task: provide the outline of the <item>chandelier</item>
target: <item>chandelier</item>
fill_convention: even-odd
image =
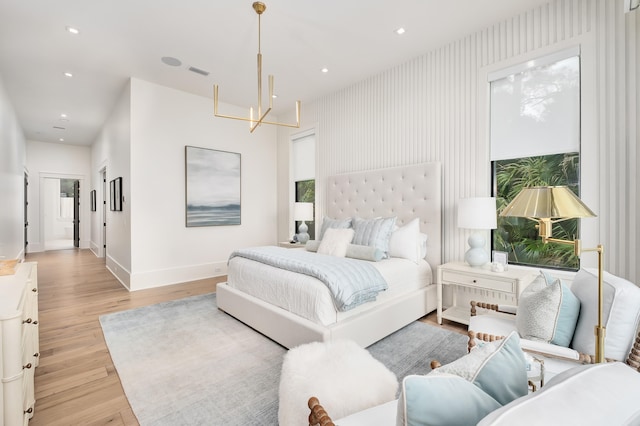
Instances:
[[[266,9],[266,5],[261,2],[255,2],[251,5],[258,15],[258,42],[257,65],[258,88],[257,101],[257,115],[254,119],[254,110],[251,106],[249,113],[249,117],[241,117],[222,114],[218,113],[218,106],[219,94],[218,85],[214,85],[214,115],[218,117],[246,121],[250,122],[250,132],[252,133],[256,128],[262,124],[275,125],[296,128],[300,128],[300,101],[296,101],[296,124],[288,124],[264,120],[273,108],[273,93],[274,79],[273,75],[268,75],[269,83],[269,103],[268,107],[263,114],[262,103],[262,56],[260,48],[261,44],[260,33],[260,19],[262,14]]]

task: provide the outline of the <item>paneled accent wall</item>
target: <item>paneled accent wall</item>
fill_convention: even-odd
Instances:
[[[444,198],[444,262],[461,258],[466,248],[466,233],[456,227],[455,214],[457,200],[464,197],[489,195],[490,191],[487,96],[486,71],[528,60],[574,43],[589,52],[590,59],[582,62],[591,81],[583,90],[583,136],[593,142],[582,147],[584,157],[595,159],[591,164],[583,164],[583,174],[591,184],[589,199],[596,203],[590,207],[600,216],[581,226],[591,228],[587,233],[605,246],[605,268],[609,271],[637,282],[640,278],[637,249],[640,242],[640,232],[637,222],[640,209],[636,171],[640,163],[640,155],[637,150],[638,74],[638,24],[640,12],[623,13],[621,0],[556,0],[442,47],[332,94],[303,105],[303,127],[315,127],[317,136],[317,218],[321,219],[324,209],[323,183],[331,174],[433,161],[443,162]],[[279,148],[288,149],[289,133],[279,130]],[[582,258],[585,266],[595,266],[595,256],[587,254]],[[284,191],[280,191],[279,206],[287,204]],[[280,162],[287,156],[279,154]],[[285,184],[281,175],[280,187]]]

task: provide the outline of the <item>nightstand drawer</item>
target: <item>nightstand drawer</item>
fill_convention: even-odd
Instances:
[[[514,293],[516,292],[516,281],[507,281],[495,280],[484,277],[478,277],[461,273],[454,272],[446,270],[442,270],[442,280],[444,285],[449,283],[462,286],[473,287],[478,287],[487,290],[491,290],[503,292]]]

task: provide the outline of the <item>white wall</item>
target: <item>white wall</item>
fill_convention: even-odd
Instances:
[[[442,47],[342,90],[302,105],[302,128],[317,126],[317,218],[321,218],[326,209],[323,182],[332,174],[431,161],[443,162],[444,184],[444,262],[461,259],[466,248],[466,234],[456,227],[454,216],[456,201],[463,197],[487,195],[490,191],[489,156],[485,91],[487,83],[480,78],[489,69],[527,60],[572,44],[581,44],[586,55],[583,70],[589,79],[583,86],[583,138],[589,140],[583,152],[583,198],[598,215],[597,219],[581,221],[583,232],[588,238],[585,244],[600,242],[605,245],[605,268],[611,272],[636,282],[640,276],[637,251],[640,241],[637,219],[640,212],[636,170],[639,166],[637,120],[636,81],[640,67],[637,56],[639,11],[624,15],[621,2],[612,0],[556,0]],[[288,152],[292,130],[278,129],[279,170],[288,170]],[[279,206],[282,211],[288,204],[288,173],[279,172]],[[287,238],[288,219],[281,216],[277,232],[281,239]],[[595,256],[585,254],[582,259],[586,266],[595,265]]]
[[[243,122],[212,117],[212,100],[132,78],[93,147],[92,173],[98,183],[100,168],[107,167],[108,180],[123,176],[123,212],[107,212],[107,265],[127,288],[136,290],[226,274],[226,263],[229,255],[235,248],[276,243],[276,129],[270,126],[263,126],[251,134]],[[185,145],[241,153],[241,225],[185,228]],[[100,224],[96,218],[92,226],[96,248],[100,243]],[[242,115],[248,112],[229,105],[220,105],[223,110]],[[99,189],[97,200],[103,199]]]
[[[91,236],[90,219],[90,201],[89,197],[91,181],[90,163],[91,153],[90,147],[33,141],[29,140],[26,144],[27,165],[29,170],[29,191],[28,195],[29,203],[28,216],[29,222],[28,237],[29,241],[28,252],[37,252],[44,251],[46,225],[44,226],[46,219],[44,205],[45,189],[45,178],[63,178],[80,180],[80,248],[88,248]]]
[[[131,210],[132,271],[131,284],[132,290],[226,274],[226,261],[232,250],[242,247],[273,244],[276,240],[276,131],[273,126],[263,126],[250,135],[247,123],[234,120],[215,118],[212,113],[212,100],[139,80],[132,79],[131,188],[127,204]],[[241,225],[185,228],[185,145],[241,153]],[[247,111],[226,104],[220,108],[237,115],[246,115]]]
[[[24,258],[24,177],[26,161],[25,152],[25,141],[24,136],[12,105],[4,88],[3,82],[0,75],[0,259]]]
[[[122,211],[110,211],[108,201],[106,212],[106,263],[107,267],[122,283],[125,287],[130,288],[131,262],[131,211],[128,204],[131,181],[131,86],[127,84],[92,147],[91,154],[91,166],[92,188],[97,190],[97,200],[109,199],[109,182],[118,177],[122,177],[125,200]],[[91,247],[98,255],[102,254],[103,239],[102,222],[102,210],[98,209],[91,217],[91,231],[92,238]],[[105,166],[107,171],[107,194],[103,193],[102,177],[100,172]]]

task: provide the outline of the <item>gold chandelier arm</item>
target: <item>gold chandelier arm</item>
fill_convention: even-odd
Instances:
[[[271,108],[270,108],[256,121],[251,120],[253,121],[251,122],[256,123],[251,126],[250,131],[250,133],[254,133],[253,132],[260,124],[262,124],[264,119],[271,110]]]

